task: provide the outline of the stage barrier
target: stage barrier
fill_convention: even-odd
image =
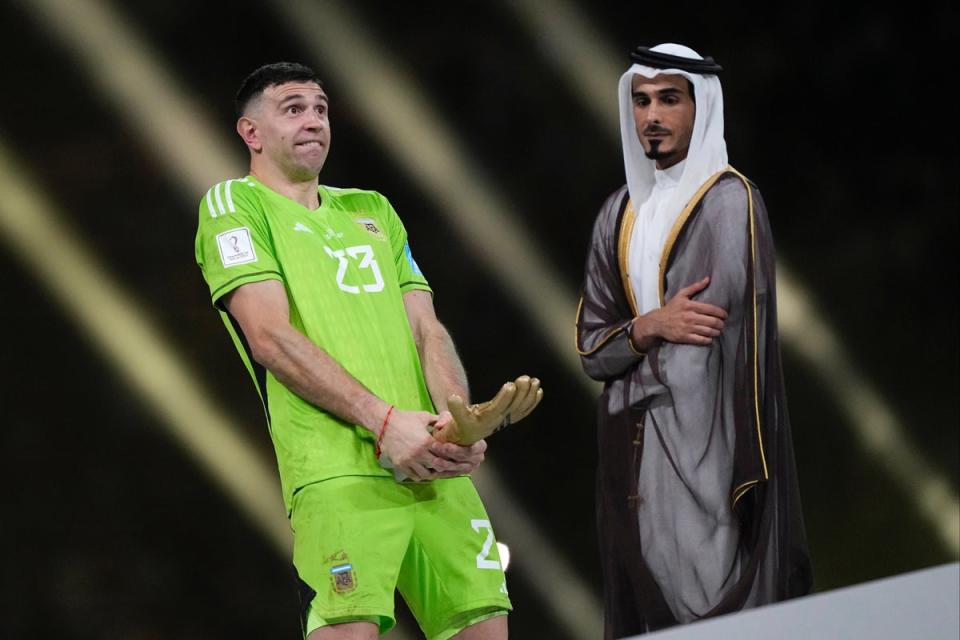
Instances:
[[[880,640],[893,639],[916,640],[958,640],[960,636],[960,563],[953,563],[793,600],[642,636],[634,636],[638,640],[746,640],[761,639],[782,640]]]

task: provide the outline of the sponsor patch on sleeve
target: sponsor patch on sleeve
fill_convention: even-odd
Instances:
[[[227,231],[216,236],[223,267],[229,267],[247,263],[256,262],[257,259],[251,238],[250,230],[246,227],[241,227]]]

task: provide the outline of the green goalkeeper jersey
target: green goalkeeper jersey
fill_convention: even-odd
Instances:
[[[201,199],[195,249],[197,262],[210,289],[212,298],[264,402],[279,467],[285,503],[289,512],[293,492],[310,483],[345,475],[392,475],[375,460],[373,435],[361,426],[349,424],[294,394],[253,359],[240,328],[222,306],[222,296],[244,284],[271,279],[283,282],[290,304],[290,323],[319,346],[373,393],[399,409],[434,411],[401,295],[412,290],[431,290],[412,256],[404,226],[389,202],[377,192],[319,186],[320,208],[312,211],[266,187],[252,176],[217,184]]]

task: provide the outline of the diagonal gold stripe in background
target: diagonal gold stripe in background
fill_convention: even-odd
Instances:
[[[526,311],[534,325],[542,328],[555,357],[566,365],[568,374],[580,382],[588,393],[594,396],[600,387],[583,374],[574,348],[573,327],[576,299],[551,270],[534,239],[515,222],[521,215],[508,206],[500,189],[488,179],[443,117],[415,87],[411,77],[391,60],[342,1],[329,0],[320,5],[304,0],[283,0],[270,3],[311,54],[335,80],[378,141],[434,202],[476,257],[510,293],[518,307]],[[560,626],[579,638],[599,637],[602,627],[602,603],[530,516],[513,506],[516,501],[489,464],[478,472],[477,479],[489,511],[507,516],[493,519],[500,539],[513,548],[514,566],[555,616]]]
[[[917,509],[935,529],[945,547],[955,556],[960,554],[960,500],[948,479],[929,463],[908,436],[906,427],[856,364],[833,329],[815,306],[813,295],[781,260],[778,266],[778,297],[780,328],[786,348],[799,355],[816,374],[823,388],[846,415],[858,441],[907,492],[917,498]],[[628,67],[626,52],[618,57],[592,27],[587,16],[567,0],[503,0],[503,4],[540,44],[545,63],[554,65],[584,106],[601,117],[611,140],[620,146],[620,130],[616,91],[618,78]],[[598,100],[615,108],[598,107]]]
[[[807,337],[811,343],[810,357],[822,360],[821,366],[826,368],[825,384],[847,389],[853,401],[843,406],[852,419],[870,427],[856,431],[862,441],[888,459],[904,458],[903,452],[917,451],[910,444],[898,419],[871,388],[863,373],[853,366],[851,359],[841,352],[838,366],[832,350],[823,351],[827,346],[837,344],[837,337],[830,327],[808,322],[811,317],[816,317],[813,299],[800,297],[796,316],[790,316],[790,299],[784,298],[783,289],[790,289],[790,284],[781,286],[781,303],[784,338],[792,331],[800,338]],[[184,111],[182,120],[167,121],[163,119],[166,114],[177,113],[176,108],[165,108],[162,101],[163,82],[151,82],[150,69],[158,69],[158,58],[146,49],[140,50],[148,64],[146,75],[141,67],[136,74],[129,74],[121,70],[109,71],[110,58],[137,66],[138,58],[128,56],[127,49],[117,48],[117,42],[130,44],[121,26],[119,39],[114,30],[98,30],[96,37],[74,37],[78,41],[85,41],[87,46],[96,46],[95,40],[103,40],[102,44],[110,54],[98,54],[89,61],[91,77],[101,72],[93,68],[99,65],[107,67],[102,73],[113,73],[116,77],[112,80],[103,79],[94,81],[101,89],[115,93],[113,100],[118,112],[133,111],[137,112],[139,134],[149,141],[154,136],[169,133],[188,139],[200,132],[200,139],[215,129],[191,128],[190,123],[196,124],[201,121],[194,118],[202,109]],[[940,528],[941,534],[953,550],[957,548],[956,528],[960,525],[960,518],[956,517],[957,503],[954,491],[949,485],[930,481],[927,472],[929,468],[922,456],[908,457],[910,464],[898,464],[900,483],[909,488],[927,504],[923,511],[928,521],[939,513],[941,523],[950,525]],[[572,60],[581,62],[581,73],[601,68],[591,63],[597,56],[583,56],[576,40],[567,40],[563,24],[570,22],[584,26],[577,18],[562,20],[565,12],[556,10],[573,7],[568,3],[539,3],[518,0],[518,3],[504,3],[509,6],[533,6],[540,9],[546,18],[545,27],[538,31],[530,30],[540,36],[550,36],[554,44]],[[217,180],[238,175],[239,162],[223,162],[221,170],[215,176],[201,177],[199,173],[181,170],[184,165],[175,158],[175,146],[150,143],[162,156],[169,172],[179,176],[180,183],[184,186],[184,194],[192,203],[198,193]],[[161,95],[145,94],[159,107],[155,110],[147,108],[141,112],[122,106],[125,100],[133,100],[139,91],[124,91],[123,83],[141,81],[140,89],[147,89],[145,83],[161,89]],[[71,7],[92,8],[87,17],[109,12],[110,3],[68,2],[48,0],[37,0],[34,5],[58,6],[68,13],[68,21],[84,20],[83,11],[70,12]],[[601,96],[608,81],[599,79],[602,74],[596,73],[593,96]],[[219,142],[202,142],[203,149],[230,148],[225,137]],[[197,164],[198,170],[211,170],[217,164],[204,161]],[[586,100],[598,114],[604,109],[598,109],[597,98]],[[619,65],[614,64],[610,77],[614,78],[619,71]],[[792,274],[781,270],[781,283]],[[614,103],[608,96],[599,98],[613,107]],[[160,79],[174,80],[166,70]],[[587,85],[582,77],[573,84]],[[69,30],[69,26],[59,25],[56,29]],[[616,126],[610,128],[615,141]],[[836,373],[831,379],[829,373]],[[186,121],[187,127],[180,126]],[[832,341],[823,337],[833,337]],[[72,28],[85,28],[81,25]]]
[[[110,99],[120,116],[126,118],[144,140],[157,148],[159,157],[168,173],[177,177],[185,192],[195,197],[216,181],[243,173],[239,159],[225,151],[229,146],[224,137],[217,134],[200,108],[192,104],[171,75],[158,62],[159,58],[130,24],[105,5],[84,0],[38,0],[30,7],[37,11],[41,23],[72,49],[102,93]],[[579,638],[598,634],[600,626],[600,603],[530,517],[510,506],[516,502],[506,485],[500,480],[494,464],[487,461],[477,478],[489,503],[505,505],[502,510],[517,517],[495,520],[499,537],[511,545],[514,538],[537,550],[535,555],[552,566],[546,573],[519,558],[515,566],[526,573],[542,599]],[[572,343],[572,313],[556,315],[554,325],[563,328],[563,341]],[[475,216],[476,231],[485,233],[487,208],[480,208],[469,213]],[[544,578],[549,575],[566,576],[573,583],[559,590]],[[571,354],[567,354],[568,365],[592,392],[593,384],[579,373],[579,365]],[[433,170],[441,169],[448,157],[433,155]],[[406,631],[398,626],[390,636],[401,639]],[[517,242],[512,253],[522,253],[523,242]],[[558,595],[572,596],[567,601],[559,601]],[[261,529],[277,526],[261,523]]]
[[[58,211],[31,182],[0,139],[0,234],[18,259],[26,265],[103,355],[106,361],[159,418],[172,436],[283,557],[290,557],[291,538],[276,471],[234,429],[230,415],[211,401],[203,383],[150,320],[140,310],[144,308],[104,267],[80,239],[80,234],[67,227]]]

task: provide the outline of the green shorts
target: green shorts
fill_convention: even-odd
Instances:
[[[320,626],[355,621],[375,621],[383,634],[394,626],[394,589],[398,589],[426,635],[430,640],[445,640],[471,624],[512,610],[493,532],[482,502],[468,476],[421,483],[398,483],[388,477],[344,476],[305,486],[294,494],[291,519],[294,532],[294,564],[301,583],[304,630],[306,635]]]

